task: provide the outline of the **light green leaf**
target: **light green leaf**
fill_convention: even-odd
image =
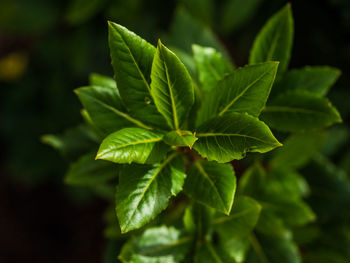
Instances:
[[[236,179],[233,167],[229,164],[220,164],[213,162],[203,162],[197,159],[188,171],[188,176],[185,182],[184,189],[185,193],[197,201],[201,203],[216,209],[226,214],[230,213],[234,198],[236,187]]]
[[[162,141],[163,136],[164,135],[139,128],[124,128],[107,136],[103,141],[98,151],[96,158],[111,161],[117,163],[131,163],[133,162],[142,164],[159,162],[160,160],[164,158],[169,148]]]
[[[192,148],[193,144],[198,140],[198,138],[194,136],[192,132],[188,131],[184,131],[178,130],[176,131],[172,131],[165,134],[164,138],[164,142],[172,146],[184,147],[187,146],[191,148]]]
[[[117,88],[116,83],[114,79],[100,74],[95,73],[91,73],[89,77],[89,82],[91,86],[97,86],[108,87],[114,89],[116,89]],[[119,91],[117,89],[118,93],[119,95]]]
[[[148,123],[156,127],[165,128],[166,125],[164,120],[155,107],[152,97],[150,94],[151,89],[149,84],[150,82],[150,76],[153,58],[156,50],[155,47],[124,27],[109,21],[109,43],[110,51],[114,72],[114,76],[122,99],[129,111],[143,122]]]
[[[222,237],[220,239],[220,245],[225,251],[231,257],[236,261],[234,262],[240,263],[245,261],[246,255],[247,253],[250,248],[250,242],[248,238],[247,237],[240,239],[226,239]]]
[[[258,202],[251,198],[244,196],[239,196],[236,200],[232,208],[232,210],[229,216],[218,215],[213,221],[214,229],[218,232],[220,236],[227,240],[232,239],[237,239],[246,238],[254,228],[258,220],[261,208]]]
[[[284,131],[294,131],[315,130],[327,127],[335,123],[338,123],[342,121],[338,111],[332,105],[329,100],[311,93],[298,91],[293,91],[279,96],[270,102],[263,111],[261,117],[268,125],[277,130]]]
[[[202,86],[203,90],[208,91],[216,87],[217,83],[226,75],[232,73],[233,67],[230,62],[223,57],[221,53],[217,52],[214,48],[208,47],[203,47],[196,44],[192,45],[192,49],[197,70],[199,76],[199,80]]]
[[[214,160],[221,163],[229,162],[235,159],[241,159],[245,156],[246,152],[254,152],[265,153],[281,145],[273,135],[267,126],[256,118],[247,114],[235,113],[229,113],[227,114],[210,120],[200,127],[197,132],[198,141],[195,143],[194,148],[200,155],[206,158],[210,161]]]
[[[336,81],[339,77],[342,72],[338,69],[326,66],[307,66],[300,69],[294,69],[286,73],[283,77],[280,82],[276,83],[277,85],[274,86],[273,91],[277,93],[290,90],[302,90],[311,92],[315,94],[326,95],[330,88]]]
[[[251,115],[257,117],[260,113],[265,105],[275,78],[278,66],[278,62],[269,62],[260,64],[243,67],[236,70],[230,75],[219,81],[217,87],[208,94],[203,103],[198,114],[198,123],[201,123],[217,115],[221,116],[227,112],[246,112]]]
[[[271,160],[270,164],[272,168],[279,167],[301,168],[304,165],[319,151],[323,144],[325,137],[325,133],[321,132],[303,132],[301,133],[297,133],[290,136],[284,141],[283,146],[275,151]]]
[[[120,99],[118,90],[114,88],[98,86],[90,86],[88,87],[84,87],[74,90],[95,125],[100,128],[106,133],[110,133],[122,128],[127,127],[138,126],[147,129],[152,129],[143,123],[127,114],[125,109]]]
[[[187,70],[180,60],[177,58],[175,54],[168,49],[159,41],[156,53],[154,57],[151,74],[151,93],[154,99],[155,104],[158,110],[164,117],[171,128],[178,130],[182,126],[188,115],[194,102],[194,92],[191,78]]]
[[[151,220],[163,210],[165,209],[171,196],[175,195],[181,191],[185,178],[183,161],[179,158],[175,158],[178,154],[174,153],[161,163],[150,166],[140,165],[126,166],[121,170],[119,178],[119,185],[117,186],[116,203],[116,210],[122,233],[125,233],[131,230],[136,229],[141,227]]]
[[[99,160],[94,160],[94,153],[90,154],[86,154],[81,157],[75,162],[71,164],[69,169],[65,177],[65,181],[67,184],[82,185],[88,185],[92,186],[106,182],[112,179],[116,179],[118,174],[118,166],[105,161]]]
[[[141,235],[137,237],[132,237],[123,247],[119,259],[124,263],[178,263],[182,261],[187,253],[187,252],[191,246],[192,238],[191,236],[184,236],[180,231],[173,227],[159,226],[161,227],[153,227],[148,229]]]
[[[261,0],[244,0],[246,1],[238,0],[227,0],[221,9],[221,21],[220,19],[221,28],[225,33],[229,33],[238,29],[248,22],[257,10],[260,5],[263,1]]]
[[[249,64],[254,64],[267,61],[280,61],[279,74],[283,73],[288,67],[289,62],[291,53],[293,38],[294,30],[292,13],[290,4],[287,5],[270,18],[259,33],[256,38],[252,47],[249,60]]]

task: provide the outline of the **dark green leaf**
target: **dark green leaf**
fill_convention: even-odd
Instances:
[[[196,250],[194,258],[194,263],[235,263],[234,259],[229,256],[224,249],[206,240],[202,240],[204,241],[199,241],[197,244]]]
[[[188,232],[195,233],[197,238],[202,238],[206,237],[209,232],[212,231],[212,223],[213,217],[215,213],[215,210],[207,206],[201,204],[197,202],[192,202],[186,209],[183,218],[183,222],[185,227]]]
[[[225,239],[225,240],[246,238],[254,228],[258,220],[261,208],[258,202],[251,198],[244,196],[239,196],[236,200],[232,208],[230,215],[228,216],[219,215],[213,222],[215,231],[218,231],[219,235]]]
[[[198,123],[201,123],[217,115],[221,116],[227,112],[246,112],[251,115],[257,117],[264,107],[268,97],[277,72],[278,62],[269,62],[261,64],[248,66],[236,70],[230,75],[219,81],[217,87],[211,91],[203,102],[202,106],[198,114]]]
[[[257,10],[260,5],[263,1],[261,0],[247,0],[243,1],[239,0],[227,0],[222,7],[221,12],[221,28],[225,33],[229,33],[238,29],[251,19],[251,18]]]
[[[190,236],[183,236],[180,231],[173,227],[160,226],[162,227],[155,227],[147,229],[141,236],[131,238],[123,247],[119,259],[124,263],[180,263],[184,258],[191,245],[192,239]]]
[[[118,166],[105,161],[99,160],[94,160],[95,153],[87,154],[84,155],[71,165],[67,173],[65,178],[65,182],[69,184],[82,185],[89,185],[93,186],[94,185],[103,183],[108,181],[112,179],[116,179],[118,174]]]
[[[323,132],[306,132],[302,133],[298,133],[294,134],[289,137],[284,141],[283,146],[275,151],[270,163],[272,167],[289,167],[297,169],[301,167],[307,163],[317,152],[322,146],[324,141],[325,135]]]
[[[66,18],[68,22],[74,25],[77,25],[85,22],[98,13],[102,8],[104,4],[104,0],[92,0],[87,2],[83,0],[71,0],[66,14]]]
[[[256,198],[258,198],[264,193],[267,177],[266,173],[264,169],[260,164],[256,163],[247,169],[242,176],[239,181],[238,193],[242,194]]]
[[[284,72],[288,67],[289,62],[291,53],[293,38],[294,30],[292,13],[290,4],[287,5],[270,18],[264,26],[257,36],[255,40],[250,54],[249,63],[254,64],[267,61],[280,61],[279,72],[280,74]]]
[[[226,214],[230,213],[234,198],[236,187],[236,179],[233,167],[229,164],[219,164],[215,162],[203,162],[199,160],[194,162],[188,172],[188,176],[185,182],[184,189],[185,193],[197,201],[216,209]]]
[[[151,220],[163,210],[165,209],[171,196],[175,195],[181,191],[185,179],[184,168],[182,160],[176,157],[178,153],[174,153],[161,163],[151,166],[140,165],[126,166],[120,171],[119,184],[117,188],[116,203],[116,209],[122,233],[125,233],[131,230],[136,229],[141,227]]]
[[[275,85],[273,89],[276,93],[291,90],[302,90],[311,92],[315,94],[326,95],[330,88],[337,80],[341,73],[338,69],[326,66],[307,66],[300,69],[294,69],[288,72],[283,76],[282,80]]]
[[[194,56],[194,59],[199,76],[199,80],[202,86],[203,90],[208,91],[216,87],[217,83],[226,75],[232,73],[233,67],[230,62],[223,57],[221,53],[217,52],[214,48],[208,47],[204,47],[197,45],[193,45],[192,48]]]
[[[156,53],[155,54],[152,66],[151,77],[152,80],[151,85],[151,93],[154,99],[155,104],[158,110],[164,117],[171,128],[178,130],[182,126],[188,115],[194,102],[194,92],[191,78],[187,70],[180,60],[176,56],[175,54],[168,49],[159,41]]]
[[[117,163],[130,163],[134,162],[142,164],[158,162],[164,158],[169,148],[162,141],[164,135],[139,128],[125,128],[111,134],[104,139],[98,151],[96,158],[111,161]]]
[[[109,21],[109,43],[112,62],[115,76],[114,76],[123,101],[128,109],[143,122],[151,124],[157,127],[164,128],[166,125],[162,117],[157,110],[150,94],[151,89],[149,84],[150,82],[150,76],[153,58],[156,50],[155,47],[124,27]]]
[[[172,131],[164,135],[164,142],[172,146],[176,146],[181,147],[187,146],[191,148],[192,148],[193,144],[198,140],[198,138],[194,136],[192,132],[188,131],[184,131],[179,130],[175,131]]]
[[[281,145],[273,135],[267,126],[256,118],[247,114],[235,113],[230,113],[210,120],[204,124],[199,128],[196,136],[200,139],[195,143],[194,148],[200,155],[206,158],[210,161],[214,160],[222,163],[231,161],[235,159],[241,159],[245,156],[246,152],[256,152],[265,153]]]
[[[311,93],[295,91],[280,95],[269,103],[263,111],[261,118],[271,127],[281,131],[297,131],[321,129],[342,121],[340,116],[336,108],[332,106],[328,99],[316,95]]]

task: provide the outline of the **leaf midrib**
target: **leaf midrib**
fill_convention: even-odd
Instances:
[[[214,190],[219,197],[219,199],[221,202],[223,209],[224,207],[225,213],[227,213],[229,212],[225,205],[223,198],[220,194],[215,184],[207,173],[204,169],[202,165],[201,165],[198,161],[194,163],[196,167],[203,176],[208,180],[210,184],[214,189]]]
[[[268,142],[256,137],[242,134],[238,134],[220,133],[199,133],[195,136],[200,137],[214,137],[218,136],[229,137],[241,137],[248,138],[262,142],[266,144],[272,144],[272,142]],[[276,145],[280,145],[281,144],[275,143]]]
[[[233,104],[243,96],[248,90],[249,89],[265,76],[268,72],[269,71],[266,71],[263,73],[257,78],[253,81],[245,88],[234,98],[233,99],[230,103],[226,105],[224,109],[219,113],[219,116],[222,116],[225,112],[231,108]]]
[[[169,162],[179,154],[178,152],[175,152],[169,156],[158,168],[154,173],[147,184],[142,192],[140,197],[134,209],[133,210],[131,215],[123,228],[124,229],[128,229],[127,227],[129,226],[131,221],[135,214],[137,209],[141,202],[145,194],[156,177]],[[122,232],[124,232],[123,230]]]
[[[133,145],[143,144],[157,142],[162,140],[162,137],[157,137],[159,138],[156,138],[144,140],[132,142],[120,145],[117,146],[110,149],[109,150],[109,151],[104,152],[104,154],[110,152],[123,148]]]
[[[154,253],[160,252],[160,251],[168,249],[172,247],[175,247],[185,243],[189,241],[194,237],[190,236],[187,236],[180,239],[170,243],[166,245],[160,246],[150,250],[148,250],[142,253],[142,255],[146,255],[144,256],[150,255]]]
[[[136,119],[135,119],[127,114],[122,112],[111,106],[94,97],[87,93],[85,95],[89,97],[93,100],[100,104],[100,105],[118,115],[135,124],[140,127],[148,130],[152,130],[153,128],[149,126],[146,125],[140,121]]]
[[[133,61],[135,66],[141,77],[143,81],[149,92],[150,95],[151,93],[151,89],[149,84],[145,78],[136,61],[133,54],[132,53],[126,41],[123,36],[119,31],[117,28],[116,30],[121,38],[121,39],[125,45],[129,53],[129,54]]]

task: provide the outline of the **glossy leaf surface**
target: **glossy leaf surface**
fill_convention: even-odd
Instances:
[[[194,136],[192,132],[188,131],[183,131],[177,130],[179,131],[172,131],[166,134],[165,134],[164,138],[163,138],[166,143],[172,146],[184,147],[186,146],[192,148],[193,144],[198,140],[198,138]]]
[[[194,92],[191,78],[186,68],[173,52],[168,49],[159,41],[156,53],[153,62],[151,76],[152,81],[151,84],[151,91],[156,107],[166,120],[170,128],[178,130],[182,126],[190,111],[194,101]]]
[[[157,110],[150,94],[150,76],[153,58],[156,50],[154,46],[150,44],[143,39],[124,27],[115,23],[109,22],[109,44],[115,80],[123,101],[128,109],[142,121],[161,128],[165,127],[163,119]]]
[[[126,166],[121,170],[119,178],[119,184],[117,188],[116,201],[116,209],[122,233],[139,228],[148,222],[165,209],[171,196],[175,195],[181,191],[185,179],[184,168],[181,158],[174,158],[178,155],[176,153],[171,155],[161,163],[150,166],[140,165]]]
[[[194,149],[202,156],[206,158],[210,161],[214,160],[222,163],[231,161],[235,159],[242,159],[245,155],[246,152],[258,152],[263,153],[271,150],[281,145],[273,135],[267,126],[256,118],[247,114],[233,113],[228,113],[226,115],[209,120],[198,129],[197,134],[198,140],[194,146]]]
[[[201,123],[217,115],[221,116],[228,112],[236,112],[247,113],[253,116],[258,116],[264,107],[268,97],[277,72],[278,62],[268,62],[255,65],[247,66],[237,69],[230,75],[219,81],[217,87],[210,92],[203,102],[202,106],[198,114],[198,122]]]
[[[98,151],[96,158],[111,161],[117,163],[130,163],[134,162],[142,164],[147,163],[154,163],[159,161],[164,158],[166,153],[169,149],[162,141],[163,135],[140,128],[124,128],[107,136],[103,141]]]

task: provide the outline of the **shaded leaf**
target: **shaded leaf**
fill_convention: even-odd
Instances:
[[[336,81],[339,77],[341,73],[338,69],[327,66],[307,66],[300,69],[294,69],[286,73],[281,80],[273,89],[277,93],[290,90],[302,90],[311,92],[315,94],[326,95],[330,88]]]
[[[338,111],[331,104],[328,99],[316,95],[311,93],[297,91],[293,91],[279,96],[270,102],[263,111],[261,118],[270,126],[275,129],[282,131],[299,131],[320,129],[342,121]]]
[[[233,67],[230,62],[223,57],[221,53],[217,52],[214,48],[208,47],[204,47],[194,44],[192,48],[194,59],[199,77],[199,80],[204,91],[209,91],[216,87],[217,83],[226,75],[233,72]]]
[[[90,85],[95,86],[109,87],[113,89],[117,88],[116,83],[114,79],[100,74],[95,73],[91,73],[89,77],[89,81]],[[119,95],[119,91],[117,89],[118,93]]]
[[[267,61],[280,61],[279,74],[283,73],[288,67],[289,62],[291,53],[294,32],[293,19],[290,4],[287,5],[271,17],[263,27],[257,36],[252,47],[249,60],[249,64],[254,64]]]
[[[123,247],[119,259],[124,263],[132,262],[135,263],[176,263],[181,262],[184,258],[191,245],[192,237],[183,235],[180,231],[173,227],[159,226],[161,227],[153,227],[146,230],[142,235],[131,238]]]
[[[194,263],[235,263],[234,259],[229,256],[224,249],[206,240],[202,240],[204,241],[200,241],[197,245],[196,250],[194,257]]]
[[[86,154],[81,157],[75,162],[71,164],[69,169],[65,177],[65,181],[67,184],[82,185],[91,185],[91,186],[109,181],[112,179],[116,179],[118,174],[118,166],[105,161],[99,160],[94,160],[94,153]]]
[[[197,159],[188,171],[188,176],[185,182],[184,189],[185,193],[197,201],[224,213],[229,214],[234,200],[234,196],[236,188],[236,179],[234,171],[230,164],[219,164],[215,162],[203,162]]]

